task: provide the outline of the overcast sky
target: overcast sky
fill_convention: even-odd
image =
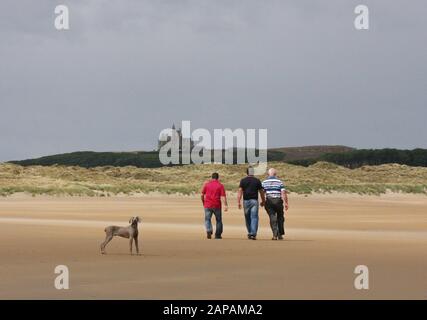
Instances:
[[[268,128],[268,147],[328,144],[339,144],[362,148],[396,147],[401,148],[427,147],[426,121],[427,117],[427,4],[425,0],[398,1],[286,0],[150,0],[72,0],[66,1],[0,0],[0,161],[19,159],[80,150],[106,151],[149,150],[155,148],[160,131],[182,120],[192,120],[192,128]],[[354,7],[362,3],[368,5],[370,12],[370,31],[357,31],[354,27]],[[57,31],[54,27],[54,9],[57,4],[67,4],[70,11],[70,31]]]

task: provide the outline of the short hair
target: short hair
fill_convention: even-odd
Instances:
[[[218,180],[219,178],[219,174],[217,172],[213,172],[215,173],[212,173],[212,179]]]
[[[254,168],[251,166],[249,166],[246,170],[247,175],[254,175]]]
[[[277,174],[277,173],[276,169],[272,168],[271,167],[268,171],[268,174],[271,176],[276,176]]]

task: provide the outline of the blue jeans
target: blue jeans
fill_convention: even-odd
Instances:
[[[213,229],[211,221],[212,215],[216,216],[215,217],[216,223],[216,228],[215,237],[220,237],[223,231],[222,217],[222,213],[221,208],[206,208],[204,209],[205,213],[205,221],[206,231],[212,233]]]
[[[248,233],[248,235],[256,236],[258,228],[259,217],[258,212],[259,207],[258,206],[258,200],[252,199],[248,199],[250,200],[244,200],[243,203],[246,225]]]

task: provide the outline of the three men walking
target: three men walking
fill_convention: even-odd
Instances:
[[[272,240],[282,240],[285,234],[284,225],[285,220],[284,211],[289,209],[287,192],[282,181],[277,178],[277,173],[274,168],[270,168],[268,172],[268,177],[262,182],[254,176],[254,169],[250,166],[247,170],[247,176],[240,181],[237,200],[239,209],[242,209],[242,196],[243,198],[243,206],[246,226],[248,234],[248,239],[256,240],[259,221],[259,205],[265,207],[266,211],[269,216],[271,229],[273,234]],[[223,230],[222,215],[222,205],[225,211],[229,210],[224,186],[219,181],[219,177],[218,173],[212,173],[212,179],[203,186],[201,194],[201,199],[204,206],[205,216],[205,225],[208,239],[211,239],[213,232],[211,219],[214,214],[216,222],[215,239],[221,239]],[[259,195],[262,201],[259,204]]]

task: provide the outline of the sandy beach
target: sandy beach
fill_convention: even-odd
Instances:
[[[286,237],[284,241],[271,241],[271,233],[265,211],[260,209],[260,229],[257,241],[247,240],[243,214],[236,206],[235,199],[230,199],[231,209],[223,214],[224,232],[222,240],[205,240],[202,208],[197,196],[173,196],[151,195],[136,197],[86,198],[76,197],[36,197],[17,195],[0,199],[0,299],[270,299],[427,299],[427,197],[422,195],[387,194],[380,196],[364,196],[340,194],[330,195],[290,196],[290,209],[286,217]],[[133,214],[142,217],[140,242],[142,256],[129,256],[127,239],[115,238],[107,248],[107,255],[100,255],[99,245],[104,239],[104,227],[111,224],[125,225]],[[70,270],[70,290],[57,290],[54,286],[54,267],[65,264]],[[370,290],[355,290],[354,285],[354,268],[358,265],[369,266]]]

